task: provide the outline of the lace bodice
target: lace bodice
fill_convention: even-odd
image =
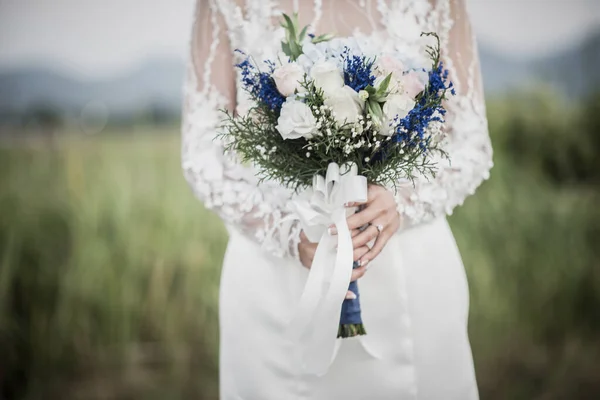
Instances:
[[[224,154],[222,144],[214,139],[222,115],[219,109],[228,108],[243,114],[249,105],[246,95],[236,84],[239,79],[233,67],[238,55],[233,50],[242,49],[257,59],[275,58],[284,32],[278,23],[281,13],[299,11],[301,24],[310,24],[314,34],[333,32],[339,36],[360,35],[380,51],[393,50],[400,51],[416,63],[424,58],[424,47],[419,33],[433,31],[440,35],[445,63],[458,94],[447,103],[448,113],[446,127],[449,139],[446,148],[451,162],[441,162],[437,176],[431,180],[422,179],[413,184],[400,182],[395,193],[399,211],[404,219],[401,230],[451,212],[486,179],[492,166],[492,151],[488,135],[479,64],[475,42],[463,0],[280,0],[198,0],[193,30],[185,91],[182,158],[184,174],[195,194],[208,208],[217,212],[229,227],[238,229],[258,242],[272,255],[296,257],[300,229],[292,211],[291,203],[294,193],[272,182],[258,182],[252,166],[239,163],[234,154]]]

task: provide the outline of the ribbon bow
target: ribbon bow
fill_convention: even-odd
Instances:
[[[347,163],[340,166],[335,163],[329,163],[325,177],[316,174],[313,178],[313,186],[305,191],[295,203],[295,207],[305,233],[309,240],[318,244],[309,274],[296,313],[293,317],[290,326],[290,335],[298,346],[302,356],[303,370],[308,373],[320,376],[327,371],[334,357],[341,307],[345,297],[351,277],[353,260],[353,249],[351,236],[346,220],[349,209],[344,205],[351,202],[365,202],[367,198],[367,181],[365,177],[358,175],[356,163]],[[337,230],[337,238],[328,234],[328,227],[333,224]],[[337,253],[335,247],[337,241]]]

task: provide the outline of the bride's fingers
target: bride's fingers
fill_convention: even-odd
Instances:
[[[360,260],[364,255],[368,253],[370,249],[366,246],[362,246],[354,249],[354,256],[353,260],[356,261]]]
[[[360,212],[354,214],[347,218],[347,223],[350,230],[357,229],[373,220],[382,213],[383,210],[374,203],[372,203]]]
[[[353,247],[356,248],[363,246],[370,242],[378,236],[379,232],[377,227],[380,223],[383,227],[383,222],[378,220],[372,222],[370,226],[369,226],[363,231],[359,234],[353,238]]]
[[[354,229],[350,228],[349,227],[350,231],[351,237],[355,237],[366,229],[368,228],[369,224],[368,223]],[[334,224],[328,228],[328,233],[333,236],[337,235],[337,229]]]
[[[347,299],[352,300],[357,298],[356,294],[351,291],[347,291],[347,295],[346,293],[345,299]]]
[[[370,222],[366,229],[362,230],[362,231],[359,235],[353,236],[353,247],[359,247],[371,242],[373,240],[379,235],[379,231],[378,226],[383,230],[389,225],[393,224],[394,220],[396,217],[397,211],[392,212],[386,211],[380,216],[376,219]]]
[[[361,267],[353,269],[351,278],[351,282],[355,281],[363,277],[367,271],[368,267],[368,263],[364,264]]]
[[[362,227],[358,229],[352,229],[350,232],[351,237],[353,238],[368,228],[368,226],[367,224],[364,228]],[[329,230],[330,235],[337,235],[337,229],[334,227],[330,227]]]
[[[378,256],[394,233],[395,233],[398,228],[399,222],[396,218],[392,223],[385,228],[378,236],[373,246],[370,250],[360,261],[362,265],[371,261]]]

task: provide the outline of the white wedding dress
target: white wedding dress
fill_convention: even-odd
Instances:
[[[478,394],[467,330],[468,288],[461,258],[445,217],[487,178],[492,162],[476,47],[463,0],[281,0],[207,0],[197,4],[185,94],[185,108],[183,124],[183,171],[196,196],[225,221],[230,237],[222,272],[220,298],[220,393],[223,400],[381,400],[385,399],[454,400],[478,399]],[[259,183],[251,166],[239,163],[233,154],[224,154],[221,143],[214,139],[224,106],[242,112],[248,108],[248,100],[239,87],[233,64],[240,59],[234,49],[242,49],[258,60],[276,57],[284,31],[278,25],[280,13],[299,10],[301,25],[310,24],[312,32],[362,37],[381,50],[396,50],[415,58],[423,56],[422,31],[439,33],[445,62],[458,93],[448,103],[447,129],[450,138],[447,148],[452,162],[443,164],[435,179],[418,181],[416,185],[402,184],[395,197],[404,222],[401,228],[359,282],[363,318],[368,334],[359,338],[337,339],[328,371],[321,377],[306,371],[287,329],[299,303],[309,272],[296,260],[299,227],[291,208],[293,192],[270,181]]]

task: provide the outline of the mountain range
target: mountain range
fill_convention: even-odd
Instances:
[[[174,115],[180,111],[184,66],[181,60],[174,58],[156,58],[148,60],[136,70],[112,79],[89,81],[74,79],[61,72],[40,66],[0,71],[0,114],[23,114],[41,106],[65,113],[81,112],[83,107],[93,101],[104,104],[112,117],[131,117],[152,108]],[[575,46],[542,58],[526,60],[511,58],[482,46],[479,49],[486,93],[490,95],[505,93],[527,86],[542,84],[552,87],[569,98],[580,98],[600,88],[600,31]]]
[[[600,90],[600,31],[597,31],[578,44],[567,49],[560,50],[545,57],[529,59],[514,59],[493,51],[483,46],[479,46],[480,58],[486,93],[491,94],[505,93],[517,89],[539,85],[551,87],[559,93],[574,99],[581,98],[595,91]]]

